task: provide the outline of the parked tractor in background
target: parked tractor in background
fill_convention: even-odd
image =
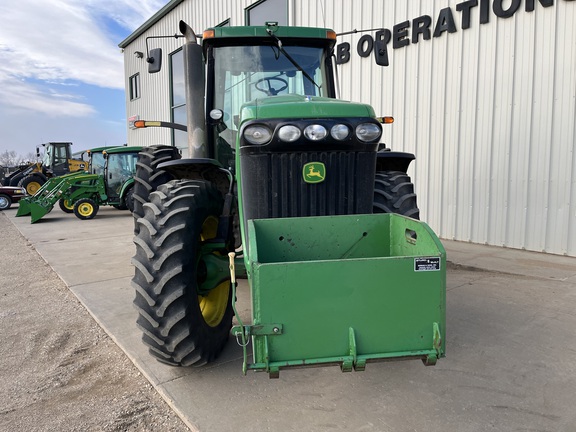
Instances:
[[[187,40],[183,47],[185,74],[189,158],[181,159],[177,149],[169,146],[148,147],[141,152],[137,166],[134,191],[135,241],[134,303],[140,313],[137,322],[150,353],[161,362],[178,366],[201,365],[215,360],[227,342],[235,313],[238,323],[231,332],[244,350],[244,370],[264,371],[277,378],[281,368],[339,363],[343,371],[364,370],[368,361],[418,357],[431,366],[445,353],[445,251],[433,231],[420,220],[413,186],[406,171],[414,155],[390,151],[380,142],[383,121],[369,105],[338,100],[335,76],[335,33],[329,29],[280,27],[273,23],[260,27],[221,27],[205,30],[200,46],[192,29],[181,20],[180,30]],[[252,304],[252,322],[244,324],[235,308],[237,279],[248,278]],[[150,72],[157,72],[161,64],[161,48],[149,52]],[[176,126],[167,123],[143,120],[135,122],[136,127]],[[247,349],[251,342],[253,357],[249,363]]]
[[[141,147],[103,147],[94,149],[88,151],[90,158],[90,172],[77,172],[50,179],[40,188],[34,196],[21,200],[18,211],[17,216],[31,215],[31,224],[36,222],[49,213],[57,202],[62,210],[66,213],[74,213],[79,219],[86,220],[94,218],[102,205],[109,205],[122,210],[133,210],[133,188],[136,163]]]
[[[7,176],[2,180],[2,184],[6,186],[17,186],[24,187],[29,195],[34,195],[49,178],[60,176],[68,173],[87,170],[88,166],[87,162],[81,159],[74,159],[71,154],[71,142],[51,142],[40,145],[44,148],[44,154],[41,161],[29,164],[21,167]],[[36,154],[39,161],[41,156],[40,150],[40,146],[36,146]]]

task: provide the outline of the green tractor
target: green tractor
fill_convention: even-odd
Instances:
[[[384,119],[376,116],[372,106],[337,99],[335,48],[336,34],[329,29],[280,27],[273,23],[260,27],[221,27],[205,30],[200,46],[192,29],[182,21],[179,29],[187,40],[183,47],[187,110],[187,126],[144,120],[136,122],[136,127],[174,127],[187,130],[189,159],[181,159],[178,150],[167,145],[144,148],[138,160],[134,191],[135,241],[134,303],[140,314],[137,321],[150,352],[158,361],[177,366],[203,365],[216,359],[227,343],[230,331],[244,350],[244,370],[267,371],[271,377],[278,377],[281,368],[339,364],[343,371],[364,370],[367,362],[403,358],[420,358],[429,366],[445,354],[445,250],[428,225],[420,221],[414,188],[406,171],[414,155],[390,151],[380,141]],[[248,278],[252,305],[252,322],[244,323],[235,308],[237,278]],[[149,52],[149,72],[157,72],[161,63],[161,48]],[[251,342],[253,356],[249,363],[247,350]],[[232,328],[234,314],[239,324]]]
[[[122,210],[133,210],[133,188],[136,163],[141,147],[103,147],[89,150],[90,160],[90,172],[77,172],[50,179],[38,190],[34,196],[21,200],[18,211],[17,216],[31,215],[31,223],[35,223],[51,211],[54,205],[58,202],[60,209],[66,213],[74,213],[79,219],[87,220],[95,217],[101,205],[110,205]]]

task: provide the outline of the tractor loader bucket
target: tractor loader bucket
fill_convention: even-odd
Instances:
[[[30,206],[31,222],[31,223],[35,223],[47,214],[52,210],[53,206],[51,206],[47,207],[41,204],[35,202],[32,202],[28,205]]]
[[[438,238],[425,223],[394,214],[361,215],[249,220],[248,272],[250,276],[252,299],[252,325],[234,327],[233,332],[238,339],[251,337],[253,345],[253,362],[244,368],[269,372],[270,377],[277,377],[280,369],[293,366],[307,366],[338,363],[343,371],[364,370],[367,361],[420,357],[426,365],[433,365],[445,352],[445,315],[446,253]]]
[[[19,201],[19,206],[16,215],[16,217],[25,216],[30,214],[31,213],[30,204],[30,198],[24,198]]]
[[[20,216],[31,215],[31,223],[35,223],[51,211],[56,203],[61,199],[66,198],[72,201],[87,196],[91,196],[95,193],[99,193],[99,187],[96,183],[100,176],[96,174],[91,174],[84,172],[76,172],[57,177],[50,178],[33,196],[21,200],[18,211],[16,216]]]

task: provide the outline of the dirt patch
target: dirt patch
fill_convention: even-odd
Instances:
[[[4,214],[0,211],[0,356],[2,363],[0,370],[0,430],[44,431],[48,430],[71,431],[188,431],[188,429],[123,353],[98,325],[61,280],[13,225]]]

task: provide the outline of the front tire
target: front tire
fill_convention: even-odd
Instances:
[[[417,199],[411,179],[406,173],[399,171],[381,171],[376,173],[375,180],[373,211],[375,213],[395,213],[410,217],[414,219],[419,219],[419,210],[417,204]]]
[[[199,294],[198,287],[207,278],[206,267],[202,261],[201,248],[204,242],[216,236],[219,217],[223,207],[223,199],[217,188],[209,182],[186,180],[174,180],[159,187],[157,191],[150,194],[150,202],[143,206],[144,216],[137,221],[139,235],[135,236],[136,254],[133,259],[135,273],[132,283],[136,291],[134,304],[139,313],[137,323],[143,332],[142,340],[149,348],[150,353],[160,361],[175,366],[199,366],[212,361],[220,354],[228,339],[233,317],[230,280],[225,280],[203,295]]]
[[[74,213],[78,218],[82,220],[86,220],[93,219],[96,215],[99,209],[99,207],[94,200],[88,198],[84,198],[77,201],[74,205]]]

